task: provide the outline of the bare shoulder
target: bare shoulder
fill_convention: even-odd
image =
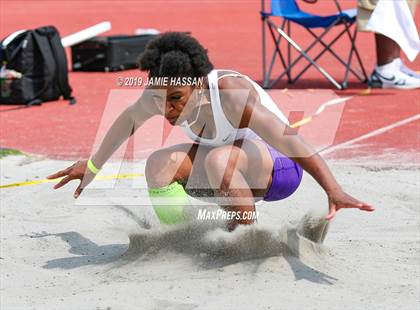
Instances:
[[[227,118],[235,128],[242,128],[246,127],[254,106],[256,102],[258,102],[259,98],[258,94],[252,84],[246,79],[240,76],[227,76],[219,79],[218,83],[222,108]]]
[[[256,97],[257,93],[255,89],[251,83],[245,78],[240,76],[236,77],[232,76],[227,76],[219,79],[218,83],[221,101],[223,109],[236,109],[239,107],[243,108],[250,97]]]
[[[249,89],[253,88],[251,83],[245,78],[244,77],[239,75],[240,76],[221,76],[218,81],[219,89],[236,89],[245,88]]]

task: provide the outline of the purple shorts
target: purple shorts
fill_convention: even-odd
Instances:
[[[273,160],[272,183],[269,189],[264,198],[265,201],[274,201],[284,199],[293,194],[296,190],[300,184],[302,178],[303,170],[299,165],[269,145],[267,143],[267,147]]]

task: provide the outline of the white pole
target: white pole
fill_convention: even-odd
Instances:
[[[63,47],[70,47],[84,41],[92,38],[111,29],[111,24],[108,20],[104,22],[100,23],[75,33],[67,36],[61,39],[61,44],[62,42]]]

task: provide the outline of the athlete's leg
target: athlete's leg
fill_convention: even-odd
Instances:
[[[156,151],[148,158],[146,166],[146,178],[149,188],[161,188],[177,182],[183,184],[190,195],[209,202],[208,196],[215,192],[216,199],[210,200],[217,203],[227,210],[234,211],[255,211],[254,202],[263,198],[271,183],[271,174],[273,167],[273,163],[266,145],[262,141],[254,140],[239,140],[233,145],[229,145],[213,148],[189,144],[183,144]],[[232,220],[231,230],[238,224],[251,224],[253,220],[241,220],[237,222]]]
[[[243,212],[255,211],[255,201],[261,199],[267,191],[271,184],[271,175],[273,167],[273,162],[267,147],[264,142],[257,140],[237,140],[234,145],[227,145],[215,148],[209,151],[204,163],[208,179],[210,184],[214,190],[216,198],[221,206],[228,211]],[[230,229],[234,229],[239,224],[249,224],[254,223],[252,219],[242,219],[230,221]]]
[[[185,189],[185,183],[190,179],[193,172],[193,162],[202,162],[204,157],[208,150],[197,145],[189,144],[183,144],[159,150],[150,155],[147,161],[145,171],[146,179],[148,186],[149,196],[154,210],[161,223],[168,224],[174,224],[183,222],[186,216],[183,208],[190,203]],[[201,181],[204,187],[209,187],[206,179]],[[198,176],[205,177],[205,173],[194,173]]]
[[[201,179],[195,182],[201,183],[203,188],[209,188],[209,187],[203,164],[205,158],[210,149],[209,147],[201,146],[197,144],[180,144],[174,146],[156,151],[149,156],[146,163],[145,172],[147,184],[151,188],[159,188],[169,185],[174,182],[178,182],[184,185],[190,179]]]

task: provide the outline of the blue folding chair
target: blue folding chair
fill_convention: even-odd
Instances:
[[[337,0],[334,1],[338,10],[337,14],[326,16],[321,16],[308,13],[300,10],[295,0],[271,0],[271,12],[265,12],[265,1],[261,0],[262,5],[261,18],[262,16],[263,56],[263,84],[264,88],[271,88],[280,81],[283,77],[287,76],[289,83],[295,83],[312,65],[338,89],[348,88],[348,80],[350,72],[356,76],[360,81],[366,83],[368,79],[358,51],[355,44],[357,33],[356,26],[352,34],[350,27],[355,24],[357,9],[342,10]],[[341,64],[345,66],[345,73],[343,82],[339,83],[323,68],[315,62],[327,51],[338,60]],[[299,46],[291,37],[291,24],[294,23],[304,27],[315,40],[305,49]],[[351,45],[348,56],[347,61],[344,60],[333,51],[332,46],[346,33]],[[275,45],[269,66],[267,68],[266,51],[266,30],[267,26]],[[334,27],[343,25],[344,27],[332,41],[326,43],[322,40],[328,32]],[[270,81],[274,65],[277,57],[279,58],[284,70],[278,77]],[[294,76],[292,76],[292,69],[303,57],[310,63]],[[320,44],[324,47],[315,57],[311,58],[308,53],[316,44]],[[283,37],[287,42],[287,49],[286,58],[280,47],[280,45]],[[354,54],[359,64],[361,71],[355,70],[351,65]],[[291,56],[291,47],[293,47],[298,51],[300,55],[292,61]],[[280,17],[283,21],[278,25],[273,21],[273,17]],[[313,28],[323,28],[324,30],[318,36],[313,30]]]

